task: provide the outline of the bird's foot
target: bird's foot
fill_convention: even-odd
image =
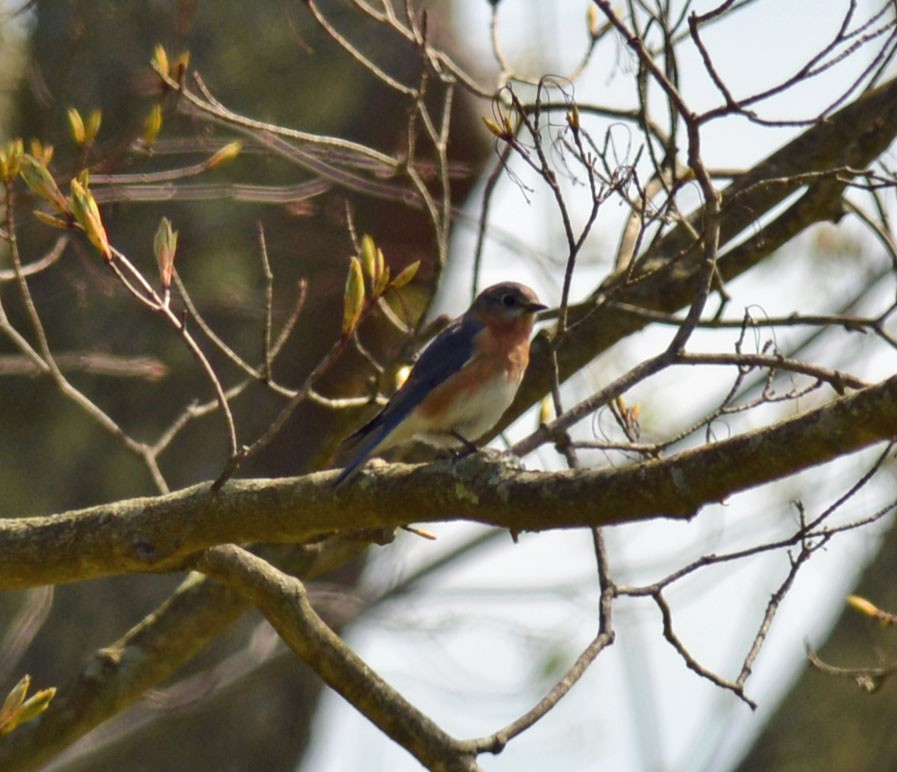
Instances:
[[[452,450],[454,459],[460,459],[472,454],[478,452],[479,448],[476,444],[472,442],[455,430],[451,430],[450,434],[461,444],[461,448]]]

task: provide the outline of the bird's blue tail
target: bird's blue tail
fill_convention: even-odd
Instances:
[[[366,440],[360,447],[354,456],[340,473],[331,485],[333,489],[337,488],[353,477],[391,430],[391,426],[386,425],[382,426],[370,436]]]

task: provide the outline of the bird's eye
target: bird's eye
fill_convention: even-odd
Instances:
[[[512,294],[506,294],[502,296],[501,301],[502,305],[509,308],[516,305],[516,297]]]

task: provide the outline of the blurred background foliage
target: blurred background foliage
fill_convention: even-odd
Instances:
[[[143,134],[144,120],[159,96],[158,79],[148,67],[155,45],[162,44],[172,57],[185,50],[219,101],[244,115],[306,131],[353,139],[394,156],[403,152],[411,106],[344,54],[322,33],[301,4],[269,0],[238,4],[169,0],[74,0],[30,3],[24,14],[0,27],[0,76],[5,84],[0,122],[5,137],[37,138],[56,147],[52,171],[63,181],[75,175],[85,160],[71,138],[66,110],[103,111],[99,138],[86,160],[95,173],[139,173],[188,165],[209,157],[209,143],[231,141],[234,134],[169,111],[151,157],[138,160],[123,151]],[[161,216],[169,217],[180,234],[177,267],[199,308],[216,332],[251,362],[260,362],[266,291],[256,227],[263,225],[275,280],[273,303],[275,333],[293,309],[302,280],[308,289],[297,329],[274,367],[279,382],[297,386],[339,334],[346,267],[353,250],[345,217],[349,207],[358,233],[374,235],[394,273],[415,260],[423,261],[418,280],[403,296],[412,317],[426,308],[437,276],[432,228],[422,211],[333,188],[308,202],[275,205],[225,199],[108,203],[101,208],[110,240],[156,281],[152,239]],[[151,441],[193,400],[213,397],[207,382],[176,334],[126,294],[85,240],[75,238],[57,265],[30,281],[53,351],[155,358],[165,368],[162,376],[117,378],[70,372],[68,377],[137,439]],[[0,382],[0,484],[6,513],[19,515],[56,512],[156,491],[143,463],[59,394],[48,378],[4,376]],[[293,656],[275,658],[233,690],[223,690],[197,708],[170,711],[108,757],[92,757],[89,769],[291,769],[302,750],[320,685]],[[36,685],[61,684],[79,671],[87,654],[119,637],[167,596],[183,577],[123,577],[58,588],[47,621],[0,687],[28,671]],[[302,406],[276,441],[240,471],[247,476],[273,476],[302,473],[320,465],[361,413]],[[220,413],[190,423],[159,462],[172,489],[217,477],[227,457]],[[421,67],[418,53],[341,2],[321,3],[341,30],[401,81],[417,85]],[[308,174],[250,145],[236,161],[200,177],[205,184],[289,185],[309,180]],[[463,199],[490,147],[472,119],[455,121],[450,154],[469,173],[454,180],[454,199]],[[259,386],[248,390],[233,404],[241,441],[252,441],[285,402]],[[373,372],[358,355],[348,354],[319,387],[328,396],[362,393]],[[33,218],[34,200],[22,200],[18,234],[25,263],[43,255],[60,235]],[[190,666],[197,672],[242,649],[258,630],[259,617],[251,615]],[[376,352],[395,353],[407,340],[391,324],[374,320],[365,328],[365,342]],[[33,595],[7,593],[0,596],[0,631]],[[20,330],[28,327],[14,287],[0,284],[3,301]],[[226,387],[240,375],[220,356],[211,355]],[[447,2],[430,6],[433,19],[448,12]],[[352,565],[338,579],[352,582],[360,569]],[[469,108],[460,97],[454,110],[462,115]],[[435,100],[442,98],[438,82],[430,90]],[[3,339],[0,354],[16,353]],[[0,268],[10,267],[3,252]]]

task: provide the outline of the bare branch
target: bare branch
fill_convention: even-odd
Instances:
[[[314,611],[303,584],[293,576],[282,573],[266,562],[239,547],[228,545],[208,550],[198,559],[197,567],[250,599],[265,615],[287,644],[335,690],[351,703],[380,729],[410,752],[429,769],[451,772],[474,772],[479,769],[474,754],[448,735],[391,687],[342,642]]]

